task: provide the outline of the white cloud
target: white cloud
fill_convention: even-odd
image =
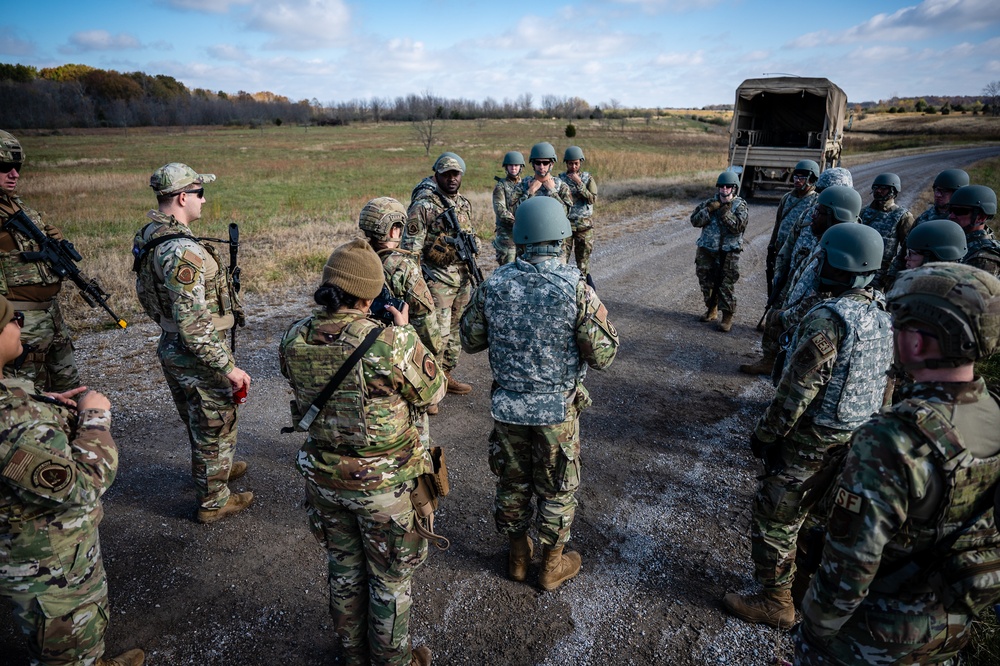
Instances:
[[[36,50],[35,44],[31,41],[21,38],[14,27],[8,26],[0,26],[0,54],[14,56],[26,56],[34,54]]]
[[[660,54],[653,59],[652,64],[657,67],[666,66],[674,67],[683,66],[701,65],[704,61],[704,51],[701,50],[693,52],[680,52]]]
[[[212,58],[223,61],[229,61],[245,63],[250,60],[249,54],[242,48],[228,44],[220,44],[207,47],[207,52]]]
[[[141,43],[134,36],[124,33],[113,35],[104,30],[90,30],[74,33],[69,38],[69,44],[59,49],[64,53],[79,53],[95,51],[106,51],[125,50],[143,48]]]
[[[257,0],[251,10],[246,24],[248,28],[275,35],[277,38],[265,44],[265,48],[286,49],[309,49],[335,46],[348,31],[351,16],[348,8],[342,0],[285,0],[281,2],[272,2],[265,0]]]

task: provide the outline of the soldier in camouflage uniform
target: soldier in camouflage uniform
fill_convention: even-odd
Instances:
[[[792,174],[793,189],[782,196],[777,208],[774,225],[768,247],[766,271],[768,282],[767,286],[769,300],[772,292],[776,257],[779,250],[791,232],[792,227],[818,195],[816,184],[820,175],[820,166],[812,160],[802,160],[795,165]]]
[[[899,248],[905,244],[905,240],[914,224],[912,213],[894,202],[901,189],[901,183],[898,175],[891,173],[882,173],[874,179],[871,189],[873,201],[861,211],[860,218],[862,223],[878,231],[883,238],[885,245],[882,266],[872,283],[875,288],[884,289],[888,281],[891,266]]]
[[[422,267],[436,307],[438,328],[442,339],[443,350],[437,354],[437,359],[446,375],[448,393],[463,395],[472,392],[472,386],[455,378],[452,374],[458,362],[461,350],[458,329],[460,316],[471,296],[471,283],[468,268],[457,256],[454,247],[446,241],[453,238],[454,231],[450,229],[445,214],[448,209],[453,209],[460,228],[473,235],[471,203],[459,191],[465,170],[464,159],[453,153],[445,152],[435,161],[432,176],[424,179],[413,191],[401,244],[403,250],[419,253],[423,261]]]
[[[995,490],[1000,479],[1000,404],[974,372],[973,362],[994,352],[1000,336],[1000,281],[982,270],[954,263],[933,263],[902,273],[887,298],[893,318],[897,362],[917,380],[904,388],[899,403],[886,409],[856,431],[835,488],[821,565],[804,598],[800,628],[796,636],[796,663],[807,666],[837,664],[946,664],[969,642],[971,621],[1000,601],[1000,537],[996,525]]]
[[[510,151],[505,154],[502,165],[506,173],[506,177],[494,177],[497,183],[494,188],[492,198],[493,208],[495,215],[495,235],[492,244],[496,252],[497,265],[503,265],[514,260],[516,252],[516,247],[511,237],[514,220],[514,213],[512,209],[515,191],[521,180],[521,173],[525,165],[523,155],[517,151]]]
[[[578,269],[566,265],[562,259],[561,243],[572,231],[560,202],[547,197],[526,201],[517,209],[513,240],[525,250],[513,263],[498,268],[476,291],[461,320],[462,347],[471,354],[487,349],[495,383],[491,397],[494,428],[490,438],[489,468],[498,477],[494,518],[499,533],[509,538],[508,575],[515,581],[525,581],[534,546],[528,534],[532,519],[532,497],[537,497],[537,534],[544,551],[539,586],[552,591],[579,572],[582,560],[579,552],[564,553],[576,507],[581,465],[578,414],[592,403],[583,384],[587,366],[603,370],[613,362],[620,342],[603,304]]]
[[[537,196],[544,196],[557,199],[563,206],[568,216],[573,206],[573,198],[570,188],[565,182],[550,173],[557,159],[555,149],[550,143],[542,142],[533,145],[529,156],[529,160],[535,175],[524,177],[515,190],[513,204],[511,210],[516,214],[517,207],[523,202]]]
[[[570,190],[573,202],[568,215],[572,229],[572,235],[564,244],[564,257],[568,265],[571,255],[575,255],[576,265],[585,276],[589,274],[589,259],[594,247],[593,214],[593,207],[597,197],[597,182],[589,172],[581,171],[582,163],[585,159],[582,149],[576,146],[570,146],[564,153],[565,172],[558,175],[559,179],[566,183]]]
[[[825,252],[820,279],[834,296],[810,309],[795,332],[776,394],[758,423],[750,441],[754,454],[763,459],[765,469],[753,501],[751,539],[756,580],[764,590],[754,595],[727,594],[722,601],[727,610],[742,619],[788,629],[794,622],[795,612],[791,591],[795,570],[796,543],[801,526],[816,499],[822,495],[825,469],[834,465],[840,451],[849,441],[851,433],[883,405],[892,353],[892,326],[878,292],[865,288],[880,265],[883,250],[881,236],[870,228],[859,224],[838,224],[830,228],[820,240]]]
[[[342,641],[346,666],[430,664],[430,650],[425,646],[410,650],[411,576],[427,557],[428,542],[416,532],[416,521],[410,497],[419,476],[430,471],[430,454],[420,439],[412,415],[443,397],[447,384],[432,353],[424,347],[413,327],[407,324],[408,305],[401,312],[390,307],[396,325],[385,328],[365,316],[383,284],[383,265],[365,241],[355,240],[334,250],[326,264],[321,285],[313,297],[319,307],[312,315],[293,324],[280,341],[279,366],[293,389],[292,418],[297,424],[330,379],[369,334],[377,330],[377,338],[332,394],[308,429],[308,436],[298,455],[297,466],[306,481],[307,514],[313,534],[327,550],[330,608],[336,633]]]
[[[0,234],[0,294],[8,298],[16,309],[25,315],[25,324],[20,334],[27,353],[20,359],[11,359],[12,364],[5,368],[6,375],[32,381],[40,391],[65,391],[79,386],[80,381],[70,334],[62,318],[57,298],[63,281],[43,260],[27,261],[22,255],[27,252],[36,252],[40,249],[37,242],[18,232],[3,230]],[[27,206],[15,192],[25,157],[19,141],[9,133],[0,130],[0,224],[21,210],[52,239],[62,240],[61,230],[51,225],[42,223],[40,214]]]
[[[718,331],[727,332],[731,330],[736,309],[735,285],[739,278],[739,259],[743,244],[743,236],[749,217],[746,201],[736,195],[740,179],[735,173],[727,171],[719,175],[716,185],[718,192],[716,196],[698,205],[690,217],[692,226],[702,229],[697,245],[695,262],[696,272],[706,306],[706,313],[699,318],[704,322],[715,322],[720,309],[724,317],[717,327]]]
[[[86,387],[59,394],[38,395],[30,381],[5,378],[0,385],[0,548],[0,595],[12,601],[14,618],[28,640],[32,665],[141,666],[145,658],[142,650],[131,650],[116,658],[105,658],[104,636],[109,617],[107,583],[101,555],[98,529],[103,513],[100,498],[111,485],[117,472],[118,452],[110,433],[111,421],[110,401],[93,390],[73,401]],[[23,315],[0,295],[0,362],[5,365],[22,353],[20,340]]]
[[[952,196],[949,205],[949,219],[959,224],[965,231],[968,249],[962,263],[985,270],[995,276],[1000,277],[1000,245],[987,225],[987,221],[991,220],[997,212],[997,197],[992,189],[979,185],[970,185],[958,189]]]
[[[248,508],[253,498],[252,492],[230,493],[227,483],[244,475],[248,464],[234,460],[238,418],[233,393],[250,387],[250,376],[235,364],[227,333],[243,316],[230,277],[215,248],[191,235],[190,224],[200,219],[205,198],[203,186],[216,180],[214,174],[199,174],[185,164],[170,163],[154,172],[149,182],[157,197],[158,209],[147,212],[150,222],[139,230],[133,240],[137,295],[147,315],[162,328],[157,352],[169,388],[179,414],[186,427],[192,450],[192,472],[199,504],[197,519],[208,524]]]

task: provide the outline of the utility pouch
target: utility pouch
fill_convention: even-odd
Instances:
[[[409,496],[415,513],[415,530],[418,534],[432,543],[440,550],[447,550],[451,544],[448,539],[434,532],[434,512],[438,506],[438,497],[446,496],[450,489],[443,450],[441,447],[433,447],[430,452],[433,463],[433,471],[416,478],[416,486]]]

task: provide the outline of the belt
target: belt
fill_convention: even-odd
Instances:
[[[20,301],[8,300],[10,304],[15,311],[36,310],[47,310],[52,307],[54,302],[52,300],[44,301]]]

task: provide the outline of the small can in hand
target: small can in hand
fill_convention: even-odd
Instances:
[[[247,402],[247,384],[242,384],[241,386],[233,391],[233,403],[237,405],[243,404]]]

